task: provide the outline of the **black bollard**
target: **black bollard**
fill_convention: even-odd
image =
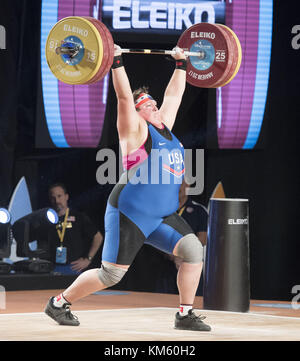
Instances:
[[[248,312],[250,304],[249,253],[248,199],[234,199],[220,198],[220,199],[210,199],[209,212],[208,231],[204,273],[203,304],[204,309],[219,310],[238,312]]]

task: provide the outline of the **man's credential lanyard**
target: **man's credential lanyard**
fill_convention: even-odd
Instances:
[[[57,232],[59,237],[60,243],[60,247],[57,247],[56,252],[56,263],[61,264],[66,264],[67,258],[67,251],[66,247],[63,247],[63,243],[65,234],[66,227],[67,225],[67,221],[69,213],[69,208],[67,208],[63,224],[62,229],[63,230],[61,230],[57,228]]]
[[[62,230],[61,230],[57,228],[57,232],[59,237],[60,242],[60,246],[62,247],[65,234],[66,227],[67,225],[67,221],[69,213],[69,208],[67,208],[65,215],[64,221],[62,226]]]

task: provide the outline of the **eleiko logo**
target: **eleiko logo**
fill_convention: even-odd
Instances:
[[[209,1],[202,2],[194,1],[187,2],[165,1],[156,2],[158,1],[136,0],[133,1],[129,0],[105,0],[103,6],[103,12],[108,13],[112,20],[112,29],[171,29],[182,30],[202,21],[204,15],[207,19],[207,22],[211,23],[215,22],[217,9],[214,6],[217,2],[210,3]]]
[[[244,225],[246,224],[247,226],[248,222],[248,219],[246,218],[244,219],[228,219],[228,224],[231,225]]]

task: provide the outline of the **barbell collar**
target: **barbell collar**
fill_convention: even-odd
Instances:
[[[55,51],[57,55],[58,55],[62,54],[67,55],[71,58],[75,57],[78,53],[80,49],[76,44],[73,44],[70,42],[61,41],[61,46],[57,47],[56,47]],[[69,44],[65,46],[62,46],[66,44]]]

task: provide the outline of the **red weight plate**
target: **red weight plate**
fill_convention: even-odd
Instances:
[[[114,55],[114,41],[112,36],[109,30],[101,21],[97,20],[102,28],[104,32],[105,35],[106,33],[106,36],[108,44],[108,48],[106,53],[105,54],[108,58],[107,65],[104,71],[104,76],[108,73],[113,63]]]
[[[214,84],[211,86],[215,88],[219,86],[219,85],[216,84],[224,84],[225,86],[225,79],[229,79],[230,72],[232,68],[232,65],[234,61],[234,44],[236,44],[231,41],[231,38],[227,32],[226,30],[221,27],[218,26],[218,24],[214,24],[222,31],[223,31],[224,38],[226,39],[229,51],[228,58],[228,63],[223,74],[218,81]]]
[[[98,81],[105,77],[105,76],[109,71],[113,62],[114,54],[114,42],[111,34],[107,28],[101,21],[94,18],[88,18],[97,28],[100,34],[103,41],[103,63],[104,65],[102,69],[101,67],[101,73],[100,71],[86,84],[90,84]]]
[[[230,39],[233,49],[233,61],[229,72],[225,79],[221,82],[219,82],[213,86],[216,88],[217,87],[221,87],[225,85],[230,81],[231,81],[236,74],[240,66],[241,60],[241,51],[237,43],[238,40],[232,30],[230,29],[226,26],[221,24],[216,24],[220,27],[226,32]]]
[[[227,76],[231,68],[233,60],[233,47],[229,37],[223,29],[214,24],[206,23],[200,23],[192,26],[186,30],[184,32],[180,37],[177,45],[184,50],[197,52],[204,51],[206,55],[204,59],[198,58],[200,57],[191,56],[187,65],[187,82],[194,86],[208,88],[212,88],[215,84],[223,82]]]
[[[90,79],[86,82],[83,84],[91,84],[96,82],[103,78],[106,73],[104,75],[104,69],[106,69],[107,65],[107,61],[108,61],[106,53],[109,46],[108,44],[106,35],[103,30],[98,21],[92,17],[91,17],[86,16],[82,17],[89,21],[95,26],[99,33],[103,44],[103,56],[102,60],[101,65],[98,71],[94,76],[94,77]]]
[[[106,35],[99,23],[102,23],[96,19],[92,17],[86,17],[87,19],[93,23],[93,24],[97,29],[101,37],[103,44],[103,57],[102,66],[94,77],[87,82],[86,84],[91,84],[100,81],[105,75],[106,74],[107,62],[108,61],[106,53],[109,46],[108,44]]]

